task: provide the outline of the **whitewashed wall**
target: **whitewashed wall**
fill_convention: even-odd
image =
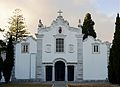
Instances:
[[[65,24],[57,23],[59,24],[51,25],[51,26],[44,29],[41,29],[39,33],[37,34],[42,34],[44,35],[43,40],[43,46],[42,50],[43,48],[42,53],[43,53],[42,57],[42,61],[45,62],[52,62],[57,58],[62,58],[66,60],[68,62],[77,62],[77,40],[76,35],[81,34],[81,27],[80,29],[76,28],[69,27],[68,25],[63,25]],[[59,36],[64,36],[64,46],[65,50],[64,51],[66,52],[58,53],[56,51],[56,37]],[[46,45],[49,45],[47,44],[51,45],[50,50],[50,52],[46,52]],[[73,46],[73,52],[69,52],[69,45],[72,44]],[[59,34],[58,29],[59,31],[59,27],[62,27],[62,32],[63,33]]]
[[[76,35],[82,35],[82,31],[81,27],[77,28],[70,27],[68,24],[68,22],[61,18],[57,18],[55,22],[54,20],[50,27],[42,27],[38,28],[38,33],[36,34],[43,35],[42,42],[42,63],[54,63],[54,59],[55,60],[58,58],[62,58],[64,61],[65,59],[67,63],[77,63],[77,56],[78,58],[77,49],[77,40]],[[96,40],[91,37],[89,37],[83,41],[83,80],[105,80],[107,77],[107,64],[108,52],[107,45],[106,43],[102,43],[100,40]],[[37,48],[37,44],[36,40],[31,37],[29,37],[25,40],[21,41],[21,42],[16,44],[15,59],[15,75],[16,79],[33,79],[37,76],[35,76],[36,72],[36,58]],[[56,50],[56,38],[60,38],[63,37],[64,39],[64,52],[60,53],[57,53]],[[30,43],[29,53],[21,53],[21,44],[24,43]],[[93,43],[97,43],[100,44],[100,53],[98,54],[93,54],[92,51],[92,45]],[[73,47],[73,49],[70,53],[70,46],[68,45],[72,45]],[[62,33],[59,33],[59,27],[63,28],[62,29]],[[76,69],[75,67],[75,77],[76,75],[77,67]],[[43,75],[45,78],[45,73]],[[81,56],[82,58],[82,55]]]
[[[107,67],[107,47],[106,43],[102,43],[101,41],[93,39],[92,37],[88,37],[83,43],[83,79],[86,80],[104,80],[108,77],[107,70],[108,72]],[[92,44],[94,43],[99,43],[100,45],[100,53],[96,54],[93,54],[92,51]]]
[[[36,42],[32,37],[29,37],[25,40],[24,40],[17,44],[16,45],[15,50],[16,48],[15,53],[15,78],[18,79],[26,79],[35,78],[35,73],[36,59],[36,53],[37,49],[36,51],[37,47]],[[30,43],[29,46],[29,53],[21,53],[21,44],[23,43]]]

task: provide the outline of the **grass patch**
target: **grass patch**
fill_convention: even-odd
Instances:
[[[85,84],[73,85],[69,84],[68,87],[113,87],[113,86],[106,84]]]
[[[0,85],[0,87],[52,87],[52,85],[48,84],[2,84],[4,85]]]

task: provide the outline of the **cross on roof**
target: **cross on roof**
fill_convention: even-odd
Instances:
[[[57,12],[59,15],[60,17],[63,12],[60,10]]]

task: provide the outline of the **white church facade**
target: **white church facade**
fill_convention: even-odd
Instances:
[[[107,71],[108,59],[109,55],[110,43],[108,42],[101,42],[101,41],[90,36],[84,40],[83,39],[82,29],[80,24],[79,22],[78,28],[70,27],[68,21],[64,20],[63,16],[59,13],[58,17],[55,19],[49,27],[45,27],[42,23],[41,20],[39,21],[38,30],[36,34],[36,39],[31,36],[30,36],[23,40],[19,42],[15,45],[15,76],[14,74],[15,79],[38,79],[41,81],[73,81],[92,80],[106,80],[108,77],[108,69]]]

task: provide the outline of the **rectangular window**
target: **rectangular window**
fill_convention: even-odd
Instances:
[[[94,45],[94,52],[98,52],[98,45]]]
[[[93,44],[93,53],[100,53],[100,51],[99,44]]]
[[[64,52],[64,39],[62,38],[57,38],[56,41],[56,52]]]
[[[29,53],[29,44],[27,43],[22,43],[21,46],[21,52],[24,53]]]

